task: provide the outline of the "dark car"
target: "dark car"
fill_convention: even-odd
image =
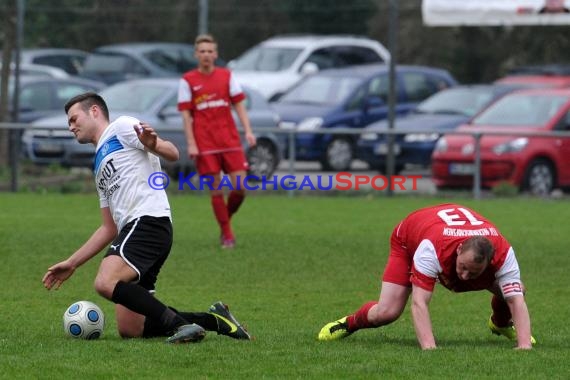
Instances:
[[[194,48],[192,44],[163,42],[141,43],[130,43],[107,45],[96,48],[87,58],[80,76],[99,80],[109,84],[113,84],[122,81],[133,79],[176,76],[196,67],[197,62],[194,56]],[[215,63],[219,66],[224,66],[223,61],[219,60]]]
[[[74,77],[64,78],[53,78],[46,76],[20,76],[18,122],[27,123],[52,114],[62,112],[64,105],[69,98],[81,93],[89,91],[98,91],[105,87],[104,83]],[[14,77],[9,80],[9,88],[10,98],[11,100],[13,96],[15,85]],[[12,101],[10,100],[9,106],[12,107]]]
[[[273,105],[281,117],[283,128],[296,128],[295,150],[297,160],[319,161],[324,169],[339,171],[348,169],[353,161],[357,134],[336,135],[316,133],[316,131],[353,128],[360,128],[387,117],[388,113],[389,65],[373,64],[336,69],[324,70],[308,77],[290,89]],[[396,114],[404,114],[415,108],[418,103],[441,89],[456,85],[455,79],[445,70],[419,66],[402,66],[396,66]],[[281,138],[288,142],[288,134],[281,134]]]
[[[422,102],[409,114],[395,118],[393,126],[395,130],[406,130],[407,134],[395,135],[394,140],[395,172],[400,172],[408,164],[426,167],[431,163],[431,155],[440,134],[429,130],[436,130],[443,131],[455,129],[460,125],[467,122],[475,115],[506,94],[524,87],[512,85],[466,85],[458,86],[441,91],[433,95]],[[380,171],[385,171],[388,151],[388,135],[384,134],[389,128],[387,119],[373,123],[365,128],[357,144],[356,157],[368,163],[370,167]]]
[[[88,54],[88,52],[79,49],[59,48],[30,48],[21,50],[20,59],[20,65],[38,65],[54,67],[62,70],[71,75],[76,75],[80,72],[84,62]]]
[[[480,153],[480,171],[481,187],[491,188],[505,182],[535,194],[547,195],[555,188],[570,187],[570,137],[553,135],[549,137],[534,135],[532,133],[566,132],[570,131],[570,89],[543,88],[521,90],[504,96],[470,121],[456,129],[462,132],[476,132],[482,135],[479,141]],[[475,143],[472,135],[446,134],[439,139],[432,156],[432,179],[438,188],[455,187],[472,187],[475,173]]]
[[[153,79],[143,79],[121,82],[106,88],[99,93],[107,102],[112,120],[121,115],[129,115],[145,121],[155,127],[162,138],[172,141],[180,151],[180,160],[175,163],[163,162],[165,169],[176,176],[179,171],[188,172],[194,169],[193,162],[188,158],[186,141],[181,113],[177,109],[179,78],[155,78]],[[79,144],[68,129],[67,118],[62,108],[57,116],[41,119],[34,123],[35,128],[25,131],[23,141],[28,155],[35,164],[59,164],[65,166],[92,167],[95,150],[91,144]],[[256,128],[277,128],[279,121],[279,117],[262,96],[254,90],[244,87],[246,95],[246,107],[252,128],[258,139],[257,145],[252,148],[246,148],[251,174],[259,176],[270,176],[279,164],[282,149],[276,137],[270,133],[256,133]]]

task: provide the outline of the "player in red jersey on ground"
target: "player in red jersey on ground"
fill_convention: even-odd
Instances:
[[[197,170],[200,176],[208,176],[212,178],[211,202],[216,219],[220,227],[222,248],[233,248],[235,244],[235,237],[231,227],[230,219],[237,211],[244,200],[245,194],[243,183],[248,165],[231,111],[233,105],[245,132],[245,137],[250,147],[256,145],[256,139],[252,132],[244,103],[245,97],[242,89],[229,70],[214,65],[218,56],[216,40],[210,35],[199,35],[195,42],[195,55],[198,61],[198,67],[184,74],[180,82],[178,97],[178,108],[183,116],[189,156],[195,160]],[[232,186],[226,202],[224,198],[223,189],[219,189],[222,171],[230,176]]]
[[[516,349],[531,349],[535,341],[531,335],[530,318],[524,296],[524,288],[520,278],[520,272],[513,248],[492,223],[472,210],[456,204],[446,204],[420,209],[412,213],[396,226],[391,237],[389,258],[384,272],[379,300],[366,303],[354,313],[323,326],[317,338],[324,341],[344,338],[360,329],[381,327],[399,319],[411,294],[411,311],[417,338],[421,349],[436,349],[428,307],[436,282],[455,292],[487,290],[493,293],[491,304],[492,314],[488,321],[488,326],[493,333],[517,342]]]

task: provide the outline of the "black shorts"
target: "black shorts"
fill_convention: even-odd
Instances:
[[[138,273],[138,278],[137,282],[146,289],[152,292],[155,290],[155,284],[161,268],[168,256],[171,250],[173,233],[171,221],[168,217],[162,217],[142,216],[130,222],[122,228],[118,235],[109,248],[105,256],[116,255],[122,257],[125,262]]]

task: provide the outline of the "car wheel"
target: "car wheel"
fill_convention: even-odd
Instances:
[[[276,169],[279,162],[279,158],[276,152],[276,148],[271,142],[264,140],[258,140],[256,145],[247,150],[247,154],[249,166],[248,174],[259,177],[267,177],[272,175]]]
[[[552,164],[548,160],[542,159],[533,160],[526,171],[522,189],[536,195],[547,195],[551,193],[554,187],[556,178],[556,174]]]
[[[345,171],[351,168],[350,167],[353,159],[353,144],[348,138],[334,138],[327,146],[324,157],[321,163],[324,170],[341,171]]]

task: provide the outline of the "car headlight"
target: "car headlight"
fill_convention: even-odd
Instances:
[[[405,135],[404,140],[406,142],[412,142],[410,143],[419,142],[431,142],[435,141],[439,138],[439,134],[435,133],[412,133],[414,134],[409,134]]]
[[[378,138],[378,134],[376,133],[369,132],[365,133],[362,133],[360,137],[362,140],[366,140],[370,141],[377,140]]]
[[[492,149],[495,154],[499,155],[507,153],[519,152],[523,150],[528,144],[528,138],[524,137],[520,137],[522,138],[517,138],[508,142],[496,145]]]
[[[445,138],[446,137],[443,137],[438,140],[434,149],[435,152],[441,152],[439,153],[446,152],[448,148],[448,146],[447,142]]]
[[[301,121],[298,125],[297,130],[302,131],[311,131],[320,128],[323,122],[323,119],[319,117],[310,117],[312,118],[307,118]]]

